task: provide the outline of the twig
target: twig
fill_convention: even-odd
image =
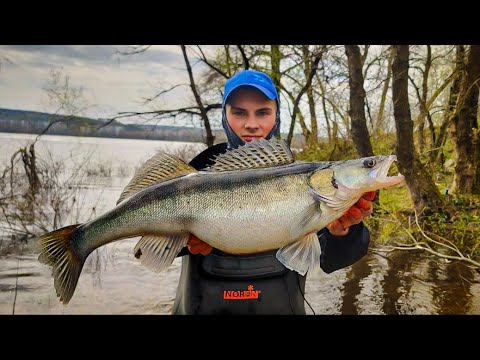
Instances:
[[[438,242],[427,236],[423,230],[420,226],[418,220],[417,212],[415,210],[415,222],[419,230],[426,239],[438,245],[446,247],[452,250],[458,254],[463,257],[463,256],[459,250],[456,246],[454,247]]]
[[[17,272],[16,277],[15,292],[13,306],[12,315],[15,315],[15,310],[17,294],[18,285],[18,281],[19,265],[19,258],[17,254]]]
[[[413,235],[410,230],[405,227],[392,213],[392,216],[406,234],[412,239],[414,246],[390,246],[383,249],[377,249],[376,252],[386,252],[388,253],[397,250],[422,250],[430,253],[441,258],[452,260],[462,261],[467,263],[471,265],[475,268],[480,268],[480,263],[471,259],[468,255],[464,256],[455,244],[448,240],[436,234],[435,235],[446,241],[451,244],[451,246],[447,244],[439,242],[429,237],[421,227],[418,220],[418,215],[416,210],[414,211],[415,217],[415,223],[423,237],[428,241],[443,247],[447,248],[452,251],[456,253],[458,256],[442,254],[432,249],[428,243],[429,242],[419,242]]]

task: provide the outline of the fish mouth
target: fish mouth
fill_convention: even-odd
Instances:
[[[387,175],[390,168],[394,161],[398,161],[396,155],[389,155],[387,159],[379,167],[372,170],[369,174],[370,177],[374,178],[377,183],[383,188],[385,188],[403,185],[405,179],[404,175],[399,173],[395,176],[389,176]]]

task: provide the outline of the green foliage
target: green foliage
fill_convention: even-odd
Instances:
[[[445,206],[444,211],[418,215],[419,225],[425,234],[438,243],[433,242],[425,237],[416,225],[412,202],[406,188],[390,189],[381,192],[380,205],[375,207],[374,215],[364,220],[372,231],[372,237],[375,243],[384,245],[391,242],[398,244],[411,244],[412,240],[405,231],[406,228],[419,242],[423,242],[436,251],[446,252],[446,245],[455,245],[461,253],[474,259],[480,258],[480,196],[451,195],[445,196]]]
[[[375,155],[388,155],[395,154],[396,139],[396,135],[393,133],[385,133],[380,136],[371,137],[371,142],[373,151]]]
[[[346,160],[358,158],[358,155],[352,141],[348,140],[339,139],[336,143],[326,142],[320,142],[313,146],[305,147],[302,151],[295,154],[295,159],[303,161],[333,161]]]

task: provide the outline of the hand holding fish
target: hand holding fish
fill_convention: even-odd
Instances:
[[[329,224],[327,228],[330,233],[335,236],[343,236],[347,235],[349,231],[349,227],[352,225],[359,224],[366,217],[370,216],[373,211],[373,206],[372,202],[376,195],[376,191],[371,191],[364,194],[352,207],[347,210],[343,216]]]
[[[189,250],[192,254],[197,254],[201,253],[203,255],[208,255],[213,249],[213,247],[207,243],[201,240],[197,237],[195,235],[191,234],[189,239],[187,243],[187,246]]]

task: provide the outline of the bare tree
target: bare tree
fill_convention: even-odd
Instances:
[[[348,60],[349,75],[350,95],[350,112],[352,137],[359,156],[364,157],[372,156],[373,152],[367,127],[365,113],[365,100],[364,79],[362,71],[362,59],[358,45],[345,45],[345,48]]]
[[[238,48],[242,56],[243,61],[244,65],[244,67],[247,71],[250,67],[250,63],[247,57],[244,49],[241,45],[237,45]]]
[[[313,89],[311,85],[306,91],[310,114],[311,132],[306,140],[308,145],[312,145],[318,143],[318,128],[315,103]],[[302,45],[302,50],[304,61],[304,73],[307,79],[312,70],[312,65],[309,48],[307,45]]]
[[[393,59],[394,52],[393,52],[392,47],[389,52],[387,67],[387,73],[385,81],[383,85],[380,103],[376,121],[375,130],[377,136],[381,136],[384,131],[384,122],[385,114],[384,116],[385,109],[386,99],[390,83],[391,73],[391,66]]]
[[[432,49],[430,45],[427,45],[427,52],[425,58],[425,64],[424,68],[417,66],[416,67],[420,72],[422,76],[421,90],[416,84],[413,78],[409,77],[417,96],[420,109],[419,113],[414,123],[418,125],[418,143],[420,153],[424,153],[426,145],[424,129],[425,125],[425,120],[427,120],[430,134],[430,152],[436,143],[436,133],[431,111],[432,106],[438,97],[448,86],[455,78],[459,74],[455,70],[443,80],[441,84],[433,92],[429,99],[428,96],[429,90],[428,85],[430,78],[429,76],[436,60],[441,59],[445,56],[443,53],[432,55]]]
[[[197,89],[191,68],[189,60],[187,54],[185,45],[181,45],[181,47],[190,81],[190,86],[198,107],[200,110],[201,117],[203,121],[205,127],[206,133],[206,143],[208,147],[213,146],[214,142],[214,137],[210,125],[210,121],[207,114],[205,107],[203,104]]]
[[[409,58],[409,50],[408,45],[394,45],[394,49],[395,53],[392,65],[392,77],[393,75],[392,89],[394,113],[397,135],[396,153],[398,158],[398,167],[400,171],[404,176],[415,206],[418,211],[422,211],[426,208],[436,211],[443,207],[443,203],[438,189],[429,173],[427,173],[418,156],[415,150],[413,140],[413,122],[411,118],[410,107],[408,99],[408,80]]]
[[[101,128],[109,125],[117,119],[126,118],[136,118],[141,117],[146,119],[146,121],[155,120],[160,121],[164,119],[188,118],[192,119],[200,119],[206,132],[205,143],[209,146],[213,145],[215,138],[212,131],[209,113],[214,110],[221,109],[221,103],[219,100],[215,101],[207,101],[204,97],[199,95],[203,92],[199,90],[198,83],[195,78],[187,53],[187,49],[185,45],[180,45],[189,80],[189,84],[177,84],[166,89],[159,91],[155,96],[145,99],[145,105],[149,104],[153,105],[154,101],[163,96],[182,86],[189,86],[195,101],[195,105],[181,107],[138,112],[121,112],[102,125]],[[228,78],[232,70],[227,67],[225,72],[213,61],[208,59],[200,46],[196,46],[196,54],[199,60],[212,70],[206,78],[206,83],[211,84],[216,84],[218,76],[223,79]],[[141,53],[147,51],[151,45],[140,45],[134,46],[128,51],[119,52],[123,55],[128,55]],[[230,57],[230,48],[226,46],[225,50]]]
[[[79,202],[85,195],[85,189],[77,186],[87,174],[85,167],[89,160],[88,156],[69,176],[64,176],[66,171],[65,163],[52,160],[52,156],[42,158],[37,156],[35,145],[40,138],[52,125],[61,121],[66,121],[81,114],[87,107],[82,88],[73,86],[68,75],[61,70],[51,70],[46,84],[43,89],[47,99],[48,106],[54,110],[55,114],[60,113],[66,115],[54,121],[50,121],[48,125],[33,141],[13,152],[10,158],[10,163],[0,174],[0,210],[2,214],[0,225],[0,232],[5,231],[11,233],[13,238],[20,238],[25,239],[58,228],[77,210],[76,218],[85,217],[86,211],[80,211]]]
[[[438,135],[432,150],[430,153],[430,160],[431,164],[439,162],[443,164],[439,156],[444,154],[441,148],[445,145],[447,138],[448,130],[450,126],[452,114],[454,113],[457,100],[460,89],[460,85],[464,75],[465,55],[465,47],[462,45],[456,45],[456,53],[455,68],[453,74],[452,73],[453,81],[450,90],[447,106],[443,116],[443,120],[439,128]]]
[[[419,92],[418,87],[415,86],[420,105],[420,113],[417,119],[418,127],[419,145],[419,149],[420,153],[423,153],[425,146],[424,128],[425,124],[425,118],[428,117],[429,119],[429,123],[432,123],[430,115],[426,105],[427,100],[428,88],[428,81],[430,69],[432,65],[432,58],[431,45],[427,45],[427,54],[425,60],[425,66],[422,72],[422,93]],[[434,143],[435,139],[431,142]],[[435,135],[433,131],[433,136]]]
[[[312,84],[312,81],[317,71],[320,60],[326,48],[323,47],[313,55],[313,59],[311,61],[311,67],[310,71],[306,77],[306,82],[297,95],[294,102],[293,107],[293,113],[287,138],[287,142],[290,146],[293,136],[295,122],[298,111],[300,101],[303,95]]]

